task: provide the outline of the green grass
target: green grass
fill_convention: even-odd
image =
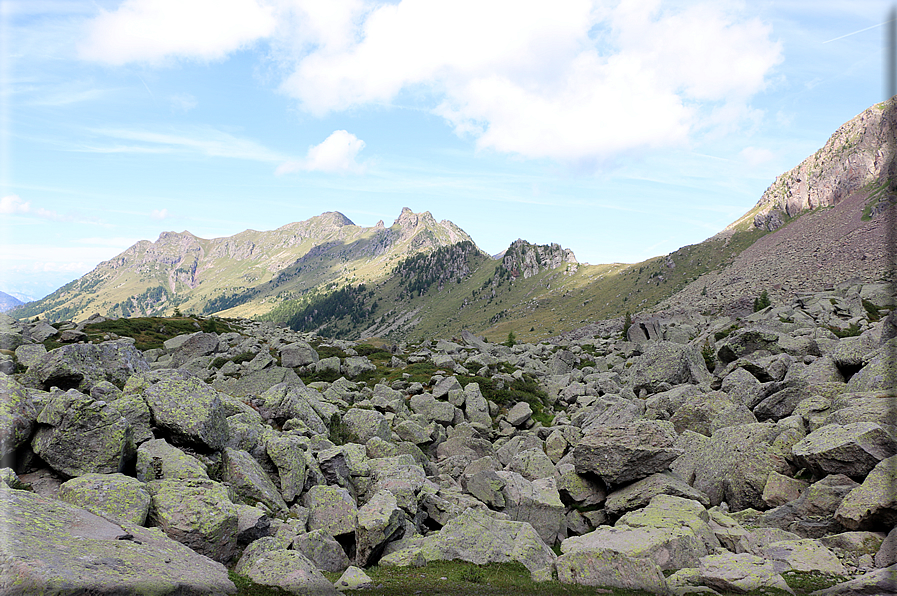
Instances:
[[[549,595],[594,596],[597,592],[595,587],[561,583],[556,581],[534,583],[528,570],[520,563],[494,563],[479,565],[461,561],[436,561],[419,568],[411,567],[384,567],[374,566],[364,571],[373,581],[373,587],[359,592],[367,596],[413,596],[417,594],[424,596],[481,596],[485,595],[508,596],[542,596]],[[643,592],[616,590],[607,590],[608,594],[624,595],[647,594]],[[336,581],[341,573],[324,573],[332,581]]]
[[[112,333],[122,337],[130,337],[135,339],[135,348],[142,350],[157,348],[162,348],[165,341],[179,335],[200,331],[222,333],[234,331],[230,323],[222,319],[214,318],[170,317],[137,317],[133,318],[122,318],[96,323],[87,324],[83,330],[91,343],[99,343],[104,341],[104,336]],[[63,344],[51,338],[44,342],[45,347],[49,350],[59,347]]]

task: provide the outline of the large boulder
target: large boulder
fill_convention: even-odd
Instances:
[[[663,494],[676,496],[700,502],[703,506],[709,506],[710,502],[705,494],[689,485],[673,474],[668,472],[664,473],[659,472],[621,488],[607,495],[605,503],[605,511],[612,516],[618,516],[628,511],[639,509],[646,506],[656,495]]]
[[[897,493],[894,489],[897,484],[897,454],[879,462],[867,476],[861,485],[848,493],[835,512],[835,518],[847,529],[881,529],[890,528],[897,524]]]
[[[63,501],[82,508],[116,522],[144,526],[150,506],[150,496],[143,482],[131,477],[118,473],[112,474],[88,474],[69,480],[59,487],[58,498]]]
[[[28,443],[38,414],[37,410],[28,392],[11,377],[0,373],[0,458],[5,466],[11,464],[10,460],[17,449]]]
[[[281,383],[273,386],[259,396],[258,400],[252,400],[257,404],[264,418],[270,419],[281,425],[291,419],[300,419],[313,433],[324,434],[328,433],[327,425],[315,409],[313,404],[319,400],[316,395],[310,394],[311,390],[295,384]]]
[[[213,333],[195,332],[196,333],[177,336],[166,341],[162,344],[171,354],[173,367],[179,367],[195,358],[210,355],[218,351],[219,341],[217,334]]]
[[[247,577],[257,584],[279,588],[287,593],[305,596],[336,596],[340,594],[314,563],[297,550],[280,549],[274,540],[261,539],[251,544],[244,552],[234,569],[237,574]]]
[[[315,349],[308,343],[300,340],[284,346],[280,349],[281,363],[284,368],[294,368],[300,366],[304,366],[315,363],[321,359]]]
[[[357,442],[364,444],[375,436],[387,441],[391,440],[392,435],[389,423],[384,414],[377,411],[358,408],[350,408],[342,417],[342,421],[347,427],[349,432]]]
[[[630,382],[637,393],[642,390],[652,393],[664,390],[676,385],[687,383],[702,385],[709,385],[712,378],[697,347],[672,342],[658,341],[647,348],[642,356],[637,359],[630,372]]]
[[[404,532],[404,515],[392,493],[386,490],[380,490],[362,506],[358,510],[358,524],[356,530],[356,564],[365,567],[376,564],[379,560],[387,543],[401,537]]]
[[[300,552],[312,562],[317,569],[328,572],[342,572],[350,566],[350,561],[343,548],[332,536],[322,529],[318,529],[298,535],[292,542],[292,548]]]
[[[792,533],[800,537],[817,538],[830,534],[843,531],[843,527],[833,516],[846,495],[859,486],[859,484],[843,474],[831,474],[805,488],[797,498],[763,513],[760,517],[760,523],[765,526],[777,527]]]
[[[224,450],[223,465],[223,479],[233,490],[239,499],[250,505],[261,503],[271,511],[277,513],[284,513],[288,509],[279,491],[259,463],[246,451],[227,448]]]
[[[105,402],[96,400],[72,389],[66,392],[56,392],[52,394],[37,418],[38,427],[32,440],[32,449],[57,472],[66,477],[74,477],[90,473],[112,473],[122,471],[127,461],[134,453],[130,425],[120,413]]]
[[[608,588],[620,588],[626,590],[640,590],[655,594],[668,594],[666,581],[660,567],[649,557],[638,557],[603,546],[596,546],[591,548],[578,548],[565,553],[558,557],[556,565],[558,580],[563,583],[586,585]]]
[[[73,344],[54,349],[43,356],[40,361],[29,368],[27,375],[48,390],[54,386],[63,389],[75,388],[88,393],[93,385],[101,381],[109,381],[121,388],[132,375],[147,371],[150,367],[141,352],[134,347],[134,340],[127,338],[95,344]]]
[[[238,542],[238,510],[231,501],[227,486],[208,480],[157,480],[145,484],[152,498],[148,520],[151,524],[159,527],[171,538],[188,546],[195,551],[223,563],[229,562],[237,552]]]
[[[154,422],[159,427],[170,433],[173,441],[201,445],[213,449],[222,449],[228,442],[228,429],[225,408],[218,392],[194,375],[180,370],[169,369],[155,371],[141,375],[136,375],[129,380],[124,392],[141,394],[150,408]]]
[[[535,581],[546,581],[552,578],[556,555],[540,538],[530,524],[500,519],[489,513],[476,509],[467,509],[452,519],[440,530],[429,535],[420,542],[397,551],[381,559],[380,564],[384,566],[441,560],[461,560],[480,565],[496,562],[520,561],[529,571]]]
[[[16,586],[9,594],[129,594],[151,596],[220,596],[237,593],[224,566],[169,538],[157,530],[123,522],[119,525],[81,508],[27,491],[3,490],[1,495],[0,524],[4,529],[4,538],[0,543],[0,557],[4,560],[2,581],[5,588]]]
[[[137,451],[136,478],[142,482],[166,479],[172,480],[183,479],[209,479],[205,466],[196,458],[169,444],[163,439],[155,439],[141,444]]]
[[[608,486],[619,486],[667,469],[670,463],[682,454],[681,450],[673,447],[676,436],[672,424],[668,422],[651,420],[640,420],[627,425],[602,428],[584,437],[572,450],[576,472],[581,474],[592,473],[600,477]]]
[[[833,424],[826,425],[812,432],[792,447],[792,452],[798,462],[820,476],[828,474],[843,474],[855,478],[863,478],[882,460],[897,453],[897,443],[887,431],[877,424],[870,422],[859,422],[845,425]]]
[[[305,442],[297,436],[281,434],[269,438],[266,445],[267,453],[271,460],[277,468],[279,476],[280,492],[285,502],[292,502],[303,491],[307,476],[308,468],[305,458]]]
[[[766,506],[762,498],[768,475],[772,470],[786,475],[790,467],[784,456],[772,445],[783,429],[771,423],[755,423],[722,428],[713,433],[709,440],[696,446],[696,451],[691,457],[698,463],[690,469],[683,479],[708,496],[712,505],[717,505],[724,501],[735,511],[750,507],[762,509]]]
[[[516,472],[500,471],[494,473],[503,481],[502,494],[504,505],[503,511],[511,520],[527,522],[537,531],[542,541],[551,546],[566,538],[566,526],[565,509],[560,497],[554,478],[544,478],[531,482]]]
[[[707,555],[699,560],[699,572],[700,584],[724,593],[743,593],[763,590],[772,588],[793,594],[793,590],[789,587],[780,573],[776,571],[776,566],[774,562],[748,553],[735,554],[731,553]]]
[[[323,529],[328,532],[331,536],[338,537],[344,534],[354,533],[357,525],[357,506],[347,489],[340,487],[325,485],[311,487],[303,496],[303,505],[310,510],[307,525],[309,530]]]

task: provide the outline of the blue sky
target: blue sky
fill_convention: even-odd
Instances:
[[[635,262],[708,238],[753,206],[773,179],[821,147],[838,126],[884,98],[882,48],[889,1],[666,2],[661,0],[532,2],[470,0],[374,2],[363,0],[0,0],[0,94],[0,210],[1,290],[39,298],[142,239],[155,240],[163,230],[188,231],[205,238],[231,235],[246,229],[268,230],[328,211],[341,211],[358,225],[391,224],[404,206],[456,222],[488,253],[498,253],[519,237],[538,243],[558,242],[588,263]]]

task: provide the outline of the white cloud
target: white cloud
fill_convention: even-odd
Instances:
[[[155,153],[162,152],[195,152],[210,156],[279,163],[285,161],[287,157],[256,142],[208,127],[193,127],[183,130],[176,130],[172,132],[155,132],[143,130],[119,129],[92,129],[91,132],[110,138],[141,143],[141,145],[119,145],[100,147],[81,147],[79,150],[99,153],[114,152]]]
[[[314,37],[316,45],[300,56],[282,88],[312,113],[319,115],[367,104],[392,101],[401,91],[423,92],[434,99],[435,112],[446,118],[459,134],[475,136],[478,147],[535,158],[545,157],[567,161],[602,159],[625,151],[681,145],[698,134],[720,126],[727,128],[751,115],[749,97],[763,89],[771,69],[782,60],[781,45],[770,40],[771,30],[766,24],[719,3],[690,3],[681,8],[657,1],[627,0],[612,5],[582,0],[551,4],[542,2],[455,0],[448,2],[404,1],[357,8],[353,18],[336,19],[337,30]],[[318,16],[309,10],[303,16],[312,21]]]
[[[152,211],[150,215],[152,219],[158,220],[162,220],[166,219],[170,217],[170,215],[167,209],[164,208],[160,210],[158,209]]]
[[[0,214],[12,215],[17,214],[28,215],[55,221],[61,221],[70,220],[71,218],[63,216],[54,211],[41,208],[32,208],[30,201],[24,201],[17,195],[9,195],[4,197],[0,198]]]
[[[332,173],[359,173],[363,171],[363,167],[356,160],[358,153],[364,148],[365,143],[354,135],[344,130],[336,130],[321,143],[310,148],[305,159],[297,161],[293,160],[285,162],[277,168],[275,174],[280,175],[300,171],[318,171]]]
[[[751,166],[756,166],[771,161],[776,155],[769,149],[747,146],[740,153],[741,157]]]
[[[158,63],[170,58],[183,56],[209,61],[223,58],[231,52],[243,48],[272,33],[276,25],[273,9],[254,0],[125,0],[115,11],[100,10],[100,14],[88,23],[85,41],[78,47],[80,58],[116,65],[137,62]]]
[[[170,96],[169,100],[173,110],[185,113],[196,107],[198,103],[195,97],[190,94],[178,94]]]

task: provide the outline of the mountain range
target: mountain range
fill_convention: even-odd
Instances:
[[[495,258],[487,254],[456,224],[405,208],[391,226],[359,227],[339,212],[330,212],[267,232],[248,230],[227,238],[201,239],[188,232],[163,232],[155,242],[142,241],[44,298],[9,311],[16,318],[39,316],[50,321],[85,319],[96,312],[104,316],[167,316],[177,312],[274,320],[297,329],[346,338],[384,337],[393,340],[453,335],[464,329],[499,339],[512,332],[521,339],[537,340],[628,313],[668,312],[687,307],[707,313],[746,313],[762,290],[779,299],[853,280],[872,281],[889,279],[887,216],[897,199],[897,97],[868,109],[839,128],[819,151],[774,181],[751,210],[720,233],[700,243],[635,264],[581,265],[569,248],[517,240]]]

